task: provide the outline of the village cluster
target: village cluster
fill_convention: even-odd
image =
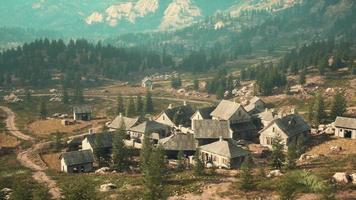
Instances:
[[[169,159],[177,159],[178,152],[184,152],[190,163],[194,164],[193,154],[199,149],[200,156],[206,167],[213,167],[229,169],[239,168],[246,157],[252,154],[259,154],[260,156],[272,148],[273,139],[278,136],[282,139],[286,149],[291,145],[295,145],[301,141],[306,141],[312,133],[311,128],[305,120],[293,109],[288,113],[276,113],[272,110],[267,110],[265,102],[255,95],[246,106],[229,100],[223,100],[216,106],[195,109],[191,106],[186,104],[175,107],[171,105],[160,113],[155,119],[146,119],[142,117],[129,118],[121,114],[106,124],[107,130],[103,133],[94,133],[90,130],[78,144],[77,150],[66,152],[61,155],[61,171],[70,173],[79,172],[94,172],[94,158],[93,153],[95,146],[95,137],[101,137],[103,152],[111,153],[114,134],[124,125],[126,134],[125,145],[135,149],[141,149],[144,136],[149,138],[153,146],[161,145]],[[345,138],[356,139],[356,119],[338,117],[332,126],[335,136]],[[76,107],[73,114],[74,120],[91,120],[92,110],[87,107]],[[249,144],[260,146],[259,150],[249,150]]]

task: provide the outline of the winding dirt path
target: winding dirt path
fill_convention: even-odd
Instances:
[[[49,188],[49,192],[53,200],[54,199],[61,199],[61,194],[60,189],[57,185],[55,181],[48,176],[45,172],[47,168],[46,164],[42,160],[38,152],[47,145],[51,142],[42,142],[40,143],[34,144],[31,148],[18,152],[17,156],[17,160],[25,167],[31,169],[33,172],[32,177],[38,182],[45,185]],[[1,106],[0,107],[7,115],[7,119],[5,121],[7,130],[13,135],[18,138],[27,141],[34,141],[34,138],[23,133],[17,129],[15,122],[15,118],[16,116],[14,112],[7,107]]]

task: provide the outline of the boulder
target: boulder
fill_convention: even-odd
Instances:
[[[300,162],[309,161],[307,160],[315,159],[320,157],[320,155],[316,155],[302,154],[298,160]]]
[[[341,151],[342,151],[342,147],[338,146],[332,146],[329,148],[332,153],[337,153]]]
[[[351,174],[350,176],[352,180],[352,184],[356,185],[356,173]]]
[[[100,174],[105,174],[110,172],[110,168],[108,167],[103,167],[99,169],[94,172]]]
[[[213,166],[213,164],[211,163],[207,163],[206,166],[208,168],[212,168]]]
[[[333,177],[333,179],[337,182],[335,183],[346,184],[351,182],[351,178],[350,175],[346,174],[348,173],[342,172],[338,172],[334,174]]]
[[[0,191],[7,195],[8,194],[12,193],[13,190],[9,188],[4,188]]]
[[[280,170],[273,170],[269,172],[267,176],[268,178],[279,177],[283,175],[283,172],[282,174]]]
[[[100,186],[100,191],[103,192],[108,192],[113,190],[117,188],[117,186],[116,185],[111,183],[106,183],[108,184],[104,184]]]

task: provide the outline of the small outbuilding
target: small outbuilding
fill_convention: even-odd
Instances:
[[[219,140],[219,138],[228,139],[234,138],[233,137],[233,132],[230,128],[228,121],[208,120],[196,120],[195,123],[194,137],[195,137],[197,144],[197,146],[205,145]]]
[[[73,107],[73,119],[76,120],[90,121],[92,118],[92,110],[90,106],[77,106]]]
[[[265,102],[263,100],[256,96],[255,96],[249,100],[249,104],[246,106],[245,107],[246,110],[249,114],[253,114],[263,112],[265,109]]]
[[[170,132],[170,128],[169,126],[152,120],[148,120],[129,129],[128,132],[130,136],[130,138],[139,141],[137,142],[142,142],[144,135],[146,135],[155,143],[157,143],[159,139],[161,139],[168,136]]]
[[[193,155],[196,149],[195,138],[194,140],[194,135],[190,133],[175,133],[168,137],[159,140],[158,143],[166,152],[167,157],[177,157],[179,151],[182,151],[186,156],[190,156]]]
[[[112,146],[114,135],[114,133],[111,133],[106,132],[102,133],[98,133],[92,134],[87,135],[85,139],[82,142],[82,149],[85,150],[89,150],[93,152],[96,147],[97,146],[96,141],[100,141],[101,151],[106,155],[104,156],[108,156],[110,155],[112,150]],[[98,139],[96,138],[99,137]]]
[[[81,151],[75,151],[63,153],[60,158],[61,160],[61,171],[69,173],[85,173],[93,171],[93,167],[94,157],[92,151],[88,150],[83,150]]]
[[[153,89],[153,82],[151,78],[149,77],[145,77],[141,82],[141,86],[145,88],[149,88],[147,89],[151,90]]]
[[[335,128],[335,136],[338,137],[352,139],[356,139],[356,119],[354,118],[341,117],[337,117],[334,124]]]
[[[240,146],[237,143],[237,142],[232,139],[228,139],[224,140],[225,139],[220,138],[220,140],[210,144],[204,145],[200,147],[199,146],[200,152],[200,154],[201,158],[205,164],[209,163],[216,167],[221,168],[225,168],[230,169],[235,168],[239,168],[245,159],[246,157],[250,155],[249,151],[244,149]]]

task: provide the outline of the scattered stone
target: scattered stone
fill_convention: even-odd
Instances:
[[[283,176],[283,172],[282,174],[280,170],[272,170],[272,172],[271,170],[267,176],[269,178],[278,177]]]
[[[211,163],[207,163],[206,167],[208,168],[212,168],[213,166],[213,164]]]
[[[352,180],[352,184],[356,185],[356,173],[351,174],[350,176]]]
[[[104,184],[100,186],[100,191],[103,192],[108,192],[113,190],[117,188],[117,186],[116,185],[111,183],[106,183],[108,184]]]
[[[110,172],[110,168],[108,167],[103,167],[95,171],[95,173],[100,174],[105,174]]]
[[[320,157],[320,155],[316,155],[302,154],[299,159],[298,161],[301,162],[308,161],[309,160],[316,159]]]
[[[342,151],[342,147],[338,146],[332,146],[331,145],[330,150],[332,153],[337,153]]]
[[[334,174],[333,177],[333,179],[337,182],[335,183],[343,184],[347,184],[351,182],[351,178],[350,175],[346,174],[348,173],[342,172],[338,172]]]

